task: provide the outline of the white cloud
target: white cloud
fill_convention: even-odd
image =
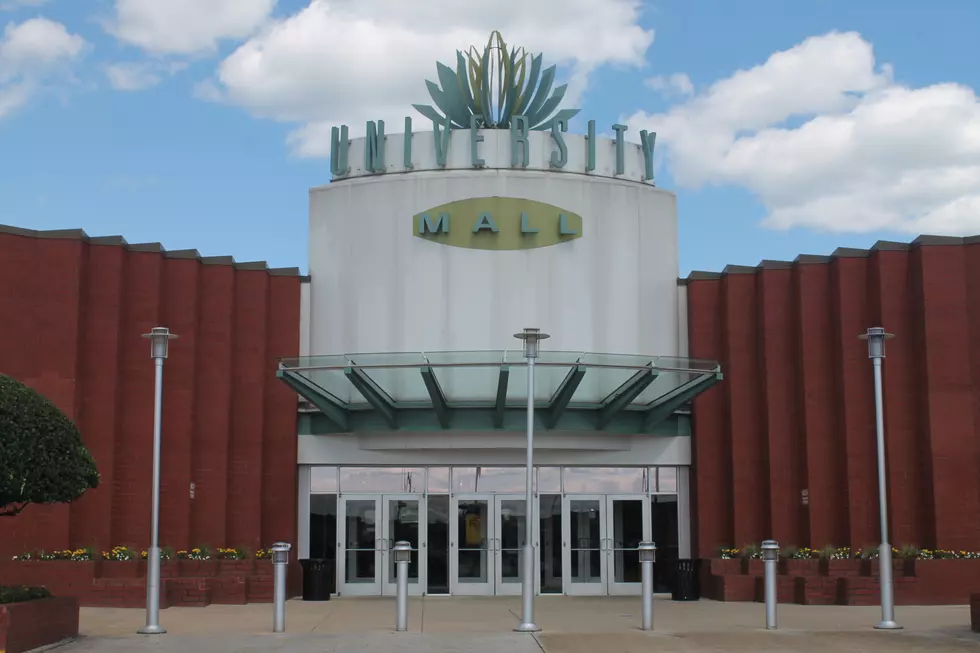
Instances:
[[[499,0],[495,3],[460,4],[455,0],[428,0],[419,3],[402,0],[313,0],[304,10],[267,26],[223,61],[213,81],[198,92],[243,107],[258,117],[303,124],[288,139],[298,154],[308,156],[327,156],[329,127],[343,122],[363,131],[363,121],[380,118],[399,127],[406,115],[421,119],[411,107],[412,102],[431,103],[423,80],[436,80],[436,60],[455,67],[455,52],[476,44],[481,50],[492,30],[499,29],[509,45],[522,45],[530,51],[543,53],[546,64],[567,64],[571,70],[567,107],[578,101],[592,70],[607,63],[641,66],[654,34],[638,25],[640,0]]]
[[[179,62],[165,63],[161,61],[143,61],[139,62],[125,62],[113,64],[106,67],[105,71],[110,83],[114,89],[124,91],[138,91],[152,87],[160,83],[165,75],[171,75],[187,67],[187,63]]]
[[[808,227],[819,230],[865,232],[877,230],[958,235],[980,233],[980,103],[974,90],[952,82],[912,88],[894,82],[889,65],[876,68],[872,46],[857,33],[828,33],[776,54],[755,68],[739,71],[659,115],[637,112],[627,120],[633,131],[644,128],[658,132],[658,145],[666,145],[667,164],[676,183],[687,188],[716,183],[741,186],[753,191],[768,209],[765,225],[775,228]]]
[[[25,7],[36,7],[47,3],[50,0],[3,0],[0,4],[0,11],[13,11]]]
[[[107,30],[122,42],[136,46],[152,54],[192,55],[216,50],[219,42],[226,39],[236,40],[248,37],[268,18],[277,0],[115,0],[115,17],[107,25]]]
[[[34,18],[20,23],[7,23],[0,41],[0,118],[27,104],[35,94],[43,90],[45,85],[66,70],[66,65],[83,55],[88,43],[81,37],[69,33],[63,24],[43,18]]]
[[[668,97],[680,95],[683,96],[691,96],[694,92],[694,86],[688,75],[681,73],[675,73],[669,76],[659,75],[645,80],[646,85]]]

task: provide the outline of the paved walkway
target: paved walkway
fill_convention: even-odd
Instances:
[[[298,653],[317,651],[356,651],[366,653],[491,653],[635,653],[657,651],[812,651],[824,653],[830,648],[850,652],[877,651],[980,651],[980,637],[970,632],[968,607],[900,607],[896,613],[905,630],[898,632],[875,632],[871,627],[881,617],[878,608],[780,605],[780,631],[764,631],[764,607],[759,604],[710,602],[684,603],[656,600],[653,633],[639,631],[639,600],[635,597],[601,597],[593,598],[541,597],[536,600],[536,620],[543,631],[533,636],[512,633],[520,612],[520,598],[465,598],[432,597],[410,600],[408,633],[394,633],[394,599],[335,599],[323,603],[288,602],[286,634],[271,635],[272,605],[216,606],[205,608],[173,608],[161,611],[161,623],[170,631],[165,636],[145,637],[134,634],[145,618],[142,610],[83,608],[80,639],[58,648],[66,653],[89,651],[144,651],[173,652],[278,651]]]

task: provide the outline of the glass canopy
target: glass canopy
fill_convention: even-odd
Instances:
[[[277,375],[344,431],[350,428],[350,415],[364,411],[375,411],[390,428],[399,428],[400,417],[415,411],[433,411],[442,428],[452,428],[455,414],[470,411],[493,411],[493,427],[503,428],[507,412],[527,407],[527,372],[522,350],[372,353],[319,356],[281,359]],[[642,413],[647,431],[722,378],[720,366],[716,361],[685,358],[576,352],[542,351],[535,362],[534,396],[536,411],[541,408],[545,428],[558,428],[566,414],[588,412],[587,418],[600,431],[623,412]]]

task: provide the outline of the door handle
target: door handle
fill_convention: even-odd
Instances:
[[[376,538],[376,543],[375,550],[378,551],[383,551],[383,544],[382,546],[383,539],[381,538]]]

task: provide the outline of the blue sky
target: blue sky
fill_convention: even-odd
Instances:
[[[867,247],[879,239],[909,241],[918,233],[980,233],[980,114],[977,104],[980,2],[947,0],[928,6],[903,0],[792,2],[772,0],[667,0],[638,4],[627,0],[574,0],[579,11],[563,17],[559,36],[537,36],[535,16],[502,20],[513,31],[554,48],[567,76],[588,75],[580,113],[604,126],[626,118],[633,133],[644,126],[658,131],[658,185],[678,192],[682,276],[694,269],[719,270],[727,263],[755,265],[762,259],[791,259],[800,253],[829,253],[838,246]],[[302,60],[282,54],[271,35],[276,25],[293,20],[311,3],[298,0],[167,0],[0,0],[0,20],[7,25],[7,49],[0,45],[0,222],[33,229],[81,228],[95,236],[122,234],[129,242],[161,242],[164,246],[306,269],[308,188],[329,181],[329,161],[297,147],[296,135],[340,120],[354,126],[366,116],[411,115],[410,97],[434,71],[434,56],[426,66],[406,61],[389,98],[377,81],[388,73],[369,61],[314,49],[336,44],[336,37],[312,31],[310,56]],[[38,16],[64,26],[67,39],[53,54],[45,50],[53,41],[14,40],[13,29]],[[452,42],[454,35],[487,34],[495,17],[478,16],[442,27],[435,53],[485,40]],[[116,89],[106,71],[123,63],[155,78]],[[20,80],[30,82],[30,98],[4,114],[2,94]],[[611,26],[605,51],[587,38],[596,19]],[[420,16],[416,36],[424,43],[431,18]],[[321,5],[349,9],[351,0],[317,0]],[[632,34],[634,50],[624,51],[617,34]],[[380,22],[394,6],[377,0]],[[210,4],[212,13],[197,21],[192,12]],[[647,49],[638,35],[652,30],[656,35]],[[349,79],[366,79],[365,88],[354,87]],[[398,19],[412,31],[412,18]]]

